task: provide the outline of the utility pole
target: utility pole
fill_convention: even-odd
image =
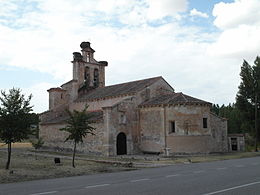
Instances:
[[[255,140],[255,152],[258,152],[258,136],[257,121],[257,94],[255,94],[255,131],[256,135]]]

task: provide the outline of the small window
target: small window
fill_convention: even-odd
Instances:
[[[170,124],[170,133],[175,133],[175,121],[171,121]]]
[[[126,117],[125,113],[121,112],[119,116],[119,123],[122,124],[126,124]]]
[[[203,128],[207,128],[207,118],[203,118]]]

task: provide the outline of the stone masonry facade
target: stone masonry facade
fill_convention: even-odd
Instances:
[[[83,42],[80,44],[81,52],[73,52],[73,79],[58,87],[49,89],[49,110],[41,114],[40,135],[43,139],[45,143],[45,147],[64,150],[72,148],[72,143],[68,142],[64,143],[66,133],[58,130],[65,126],[68,116],[65,110],[82,110],[88,104],[88,111],[93,114],[94,127],[96,128],[95,135],[88,135],[85,139],[83,143],[78,145],[78,150],[90,154],[112,156],[126,154],[141,154],[145,153],[164,154],[168,155],[178,153],[198,153],[225,152],[228,150],[227,137],[227,121],[217,116],[210,112],[211,103],[180,93],[176,93],[172,87],[161,77],[156,77],[108,86],[105,85],[105,69],[109,64],[105,61],[96,61],[94,57],[94,51],[91,47],[89,42]]]

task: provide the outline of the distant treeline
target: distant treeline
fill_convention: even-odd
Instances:
[[[255,60],[253,65],[250,65],[245,59],[242,65],[240,75],[241,80],[236,97],[236,102],[226,106],[224,105],[220,106],[217,104],[212,106],[212,111],[219,116],[223,117],[228,119],[228,133],[246,133],[253,137],[258,138],[254,141],[257,143],[260,139],[259,126],[260,128],[260,115],[259,111],[260,103],[260,58],[258,55]]]
[[[251,129],[251,125],[249,125],[247,120],[244,118],[243,117],[240,111],[236,106],[234,103],[232,104],[219,106],[218,104],[213,104],[212,108],[211,109],[212,112],[221,117],[228,119],[228,133],[247,133],[254,134],[254,129]]]

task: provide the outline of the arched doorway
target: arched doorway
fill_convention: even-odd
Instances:
[[[126,137],[125,133],[122,132],[118,134],[117,137],[117,144],[116,142],[117,146],[116,144],[117,150],[117,155],[122,155],[127,154],[127,148]]]

